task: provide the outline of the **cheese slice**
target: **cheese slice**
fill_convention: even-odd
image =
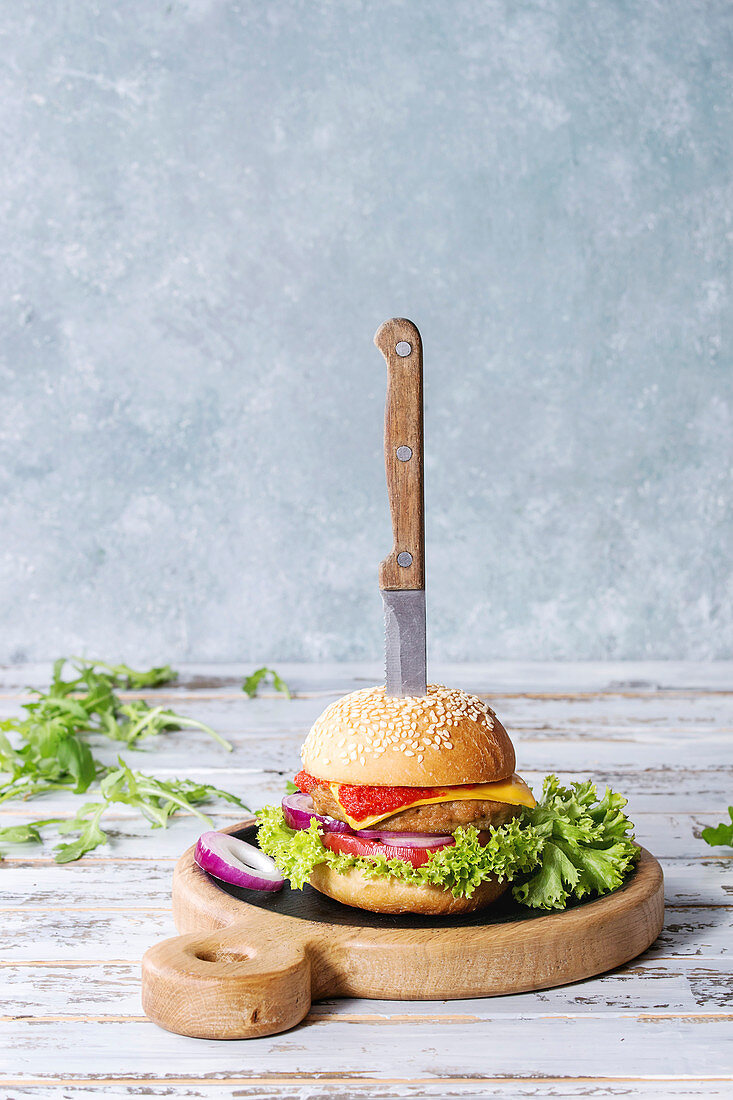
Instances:
[[[334,783],[329,784],[331,791],[342,809],[344,819],[355,831],[370,828],[377,823],[403,811],[419,805],[437,804],[451,801],[476,799],[494,801],[512,805],[520,805],[532,808],[537,804],[530,789],[521,777],[515,773],[511,777],[497,782],[473,785],[462,785],[458,787],[440,788],[443,792],[433,797],[418,799],[407,803],[387,813],[371,816],[357,821],[349,816],[342,806],[338,796],[340,784]]]

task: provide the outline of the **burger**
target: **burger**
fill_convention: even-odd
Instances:
[[[302,767],[281,807],[267,807],[259,813],[258,843],[295,887],[310,886],[340,903],[381,913],[460,914],[483,909],[502,895],[514,877],[536,865],[541,842],[533,831],[521,828],[522,810],[537,805],[529,787],[515,771],[515,754],[511,739],[491,708],[477,695],[435,684],[422,697],[388,697],[383,686],[358,690],[329,705],[315,722],[301,748]]]

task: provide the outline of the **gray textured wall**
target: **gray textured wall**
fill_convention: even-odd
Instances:
[[[730,0],[404,0],[241,0],[110,0],[100,3],[15,0],[2,6],[0,207],[2,224],[1,659],[38,658],[74,651],[139,660],[377,657],[383,639],[375,567],[390,545],[381,449],[384,366],[370,339],[379,323],[393,314],[413,317],[425,340],[429,601],[432,654],[441,657],[713,657],[733,654],[730,303],[732,14]]]

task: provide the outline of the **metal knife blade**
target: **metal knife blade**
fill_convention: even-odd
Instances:
[[[426,674],[426,610],[424,589],[410,590],[381,590],[384,606],[385,638],[386,694],[390,696],[423,696],[427,693]]]

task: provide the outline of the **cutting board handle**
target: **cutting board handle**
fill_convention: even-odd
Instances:
[[[285,938],[259,929],[254,934],[246,929],[233,927],[205,936],[190,934],[168,939],[148,950],[143,959],[143,1008],[148,1016],[165,1029],[193,1037],[225,1039],[249,1038],[282,1032],[298,1024],[310,1010],[312,993],[311,962],[306,942],[295,936]]]
[[[394,317],[380,326],[373,340],[386,359],[388,379],[385,419],[384,447],[386,476],[393,531],[393,549],[379,567],[379,587],[383,590],[415,590],[425,588],[423,457],[423,385],[422,344],[419,330],[410,320]]]

